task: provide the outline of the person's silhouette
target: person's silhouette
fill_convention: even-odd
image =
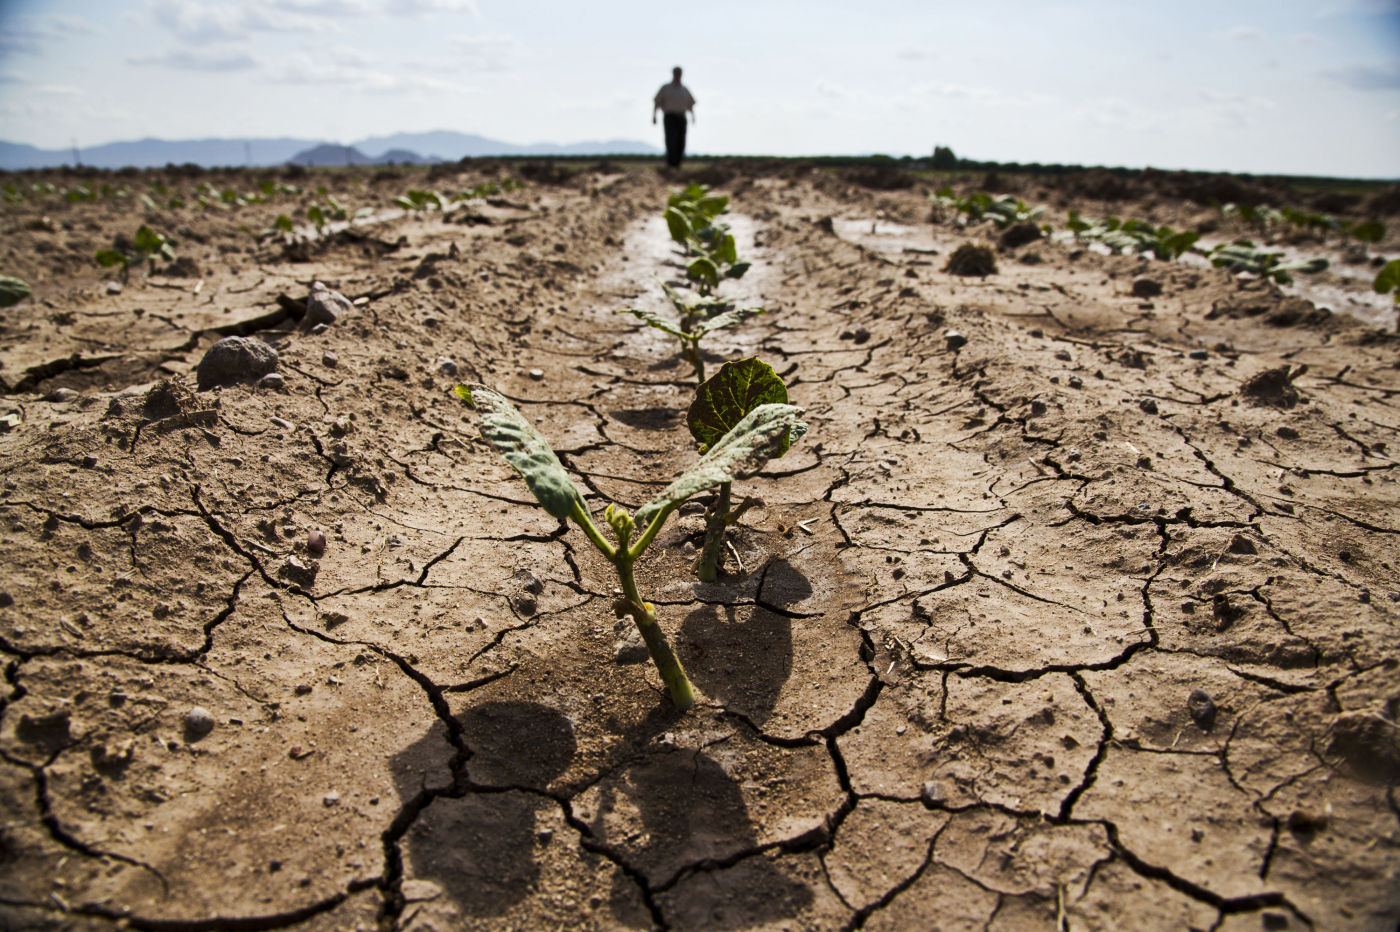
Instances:
[[[652,121],[655,125],[657,111],[662,111],[668,166],[679,167],[684,155],[687,124],[685,115],[689,112],[691,123],[695,120],[694,106],[696,101],[681,81],[682,69],[678,66],[673,69],[672,81],[662,86],[655,96]]]

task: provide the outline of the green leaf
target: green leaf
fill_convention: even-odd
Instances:
[[[105,268],[117,266],[123,266],[127,264],[127,257],[122,253],[116,250],[110,249],[98,250],[94,257],[97,264]]]
[[[701,256],[691,262],[687,268],[687,273],[689,277],[712,288],[717,286],[719,279],[719,273],[716,264],[709,257]]]
[[[692,335],[696,340],[710,332],[734,326],[751,317],[764,314],[765,309],[757,307],[738,308],[718,314],[706,320],[696,323],[692,331]]]
[[[727,265],[731,265],[737,261],[737,248],[734,236],[726,232],[719,239],[715,249],[715,257],[721,262]]]
[[[286,234],[291,234],[294,230],[294,222],[288,215],[283,214],[278,216],[274,223],[274,227],[276,230]]]
[[[306,214],[308,220],[319,229],[325,225],[326,219],[325,215],[319,205],[314,205],[307,209]]]
[[[1351,230],[1351,235],[1356,239],[1362,242],[1375,243],[1381,241],[1385,234],[1385,226],[1377,221],[1369,221],[1359,224]]]
[[[735,279],[742,278],[745,273],[750,269],[752,263],[745,261],[739,261],[729,266],[724,273],[724,278]]]
[[[475,407],[475,402],[470,387],[464,384],[457,384],[454,388],[454,393],[471,407]]]
[[[643,527],[649,526],[657,515],[672,510],[699,492],[756,474],[770,459],[782,454],[791,439],[804,434],[808,426],[800,420],[802,409],[788,404],[764,404],[754,409],[720,439],[691,467],[675,480],[656,498],[641,507],[635,515],[636,524]]]
[[[138,230],[133,239],[133,245],[140,252],[148,255],[158,253],[166,242],[166,238],[152,230],[143,224]]]
[[[652,311],[636,308],[621,309],[616,313],[626,313],[631,314],[656,329],[661,330],[685,340],[693,338],[679,329],[669,321]]]
[[[1380,270],[1373,282],[1373,291],[1382,294],[1395,292],[1400,299],[1400,259],[1394,259],[1389,262]]]
[[[727,211],[730,199],[728,195],[713,194],[698,198],[697,208],[707,217],[714,217]]]
[[[6,276],[0,276],[0,308],[7,308],[18,303],[31,295],[32,291],[30,285],[22,280]]]
[[[684,215],[674,207],[669,207],[664,214],[671,239],[682,245],[686,244],[690,236],[690,227]]]
[[[687,413],[687,424],[692,435],[698,442],[702,453],[739,423],[743,417],[762,404],[786,404],[788,400],[787,388],[771,366],[756,357],[724,364],[717,374],[699,386]]]
[[[482,415],[482,435],[524,479],[533,494],[549,514],[561,520],[570,517],[576,504],[582,504],[583,498],[549,445],[505,398],[487,387],[477,384],[466,387],[468,394]]]

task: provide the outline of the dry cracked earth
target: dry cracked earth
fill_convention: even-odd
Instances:
[[[697,687],[699,704],[679,714],[612,609],[612,571],[576,530],[558,526],[485,443],[452,384],[477,379],[507,394],[554,445],[591,500],[638,507],[695,457],[683,417],[693,388],[673,345],[616,308],[661,302],[659,280],[680,277],[659,218],[668,180],[649,169],[535,173],[523,190],[449,214],[407,217],[303,251],[252,246],[224,214],[159,216],[194,265],[106,292],[86,258],[136,221],[106,205],[5,208],[10,270],[36,282],[36,301],[5,311],[0,360],[12,428],[0,437],[3,594],[0,598],[0,924],[37,929],[1393,929],[1400,915],[1400,643],[1399,346],[1394,335],[1220,270],[1114,256],[1043,240],[997,253],[997,273],[969,279],[942,271],[949,252],[981,231],[933,224],[919,189],[873,190],[838,174],[717,164],[693,174],[733,195],[733,224],[756,268],[727,293],[770,312],[711,340],[712,362],[757,355],[778,369],[812,425],[806,440],[735,491],[763,501],[743,519],[719,583],[699,584],[691,573],[701,516],[674,518],[637,573]],[[194,368],[213,341],[236,332],[273,344],[283,384],[195,390]],[[313,279],[357,301],[320,333],[295,318]],[[346,201],[382,205],[413,179],[334,177]],[[1138,208],[1179,225],[1199,207],[1154,197]],[[491,167],[451,166],[438,186],[475,185]],[[1161,295],[1133,295],[1145,275]]]

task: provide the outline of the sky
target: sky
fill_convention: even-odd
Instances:
[[[473,0],[0,0],[0,139],[54,149],[134,139],[292,136],[347,142],[372,135],[450,129],[522,144],[627,138],[661,144],[660,128],[650,125],[651,99],[677,63],[698,103],[689,148],[692,153],[797,155],[852,154],[928,155],[938,143],[972,159],[1400,179],[1400,0],[1180,0],[1171,4],[1112,0],[862,0],[649,2]]]

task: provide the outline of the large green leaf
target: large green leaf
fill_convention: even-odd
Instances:
[[[6,276],[0,276],[0,308],[5,308],[15,305],[30,295],[32,291],[30,285],[22,280]]]
[[[711,194],[698,199],[697,205],[699,210],[706,216],[712,218],[723,213],[728,209],[729,201],[729,195]]]
[[[95,256],[95,260],[101,267],[108,268],[127,264],[127,258],[124,254],[116,250],[110,249],[98,250]]]
[[[771,366],[755,357],[724,364],[717,374],[699,386],[687,413],[687,426],[704,452],[738,424],[744,416],[761,404],[786,404],[788,400],[787,388]],[[787,450],[786,442],[778,455]]]
[[[709,332],[727,328],[735,325],[751,317],[765,313],[764,308],[754,307],[738,308],[721,313],[695,324],[692,331],[693,336],[697,339]]]
[[[689,339],[690,335],[682,331],[669,321],[652,311],[636,308],[625,308],[617,312],[631,314],[654,328],[684,339]]]
[[[468,388],[471,402],[481,413],[482,434],[524,479],[531,491],[549,514],[562,520],[570,517],[576,504],[582,503],[582,497],[549,445],[504,397],[485,386],[474,384]]]
[[[1396,292],[1398,301],[1400,298],[1400,259],[1394,259],[1387,263],[1379,272],[1373,282],[1374,292],[1383,294],[1392,292]]]
[[[690,236],[690,226],[682,212],[674,207],[669,207],[665,212],[664,216],[672,240],[682,245],[686,244]]]
[[[787,404],[764,404],[754,409],[720,439],[691,467],[675,480],[655,499],[640,507],[635,517],[638,526],[646,527],[660,514],[671,510],[698,493],[725,483],[749,477],[756,473],[771,459],[781,454],[789,441],[805,433],[807,425],[799,419],[803,409]]]

